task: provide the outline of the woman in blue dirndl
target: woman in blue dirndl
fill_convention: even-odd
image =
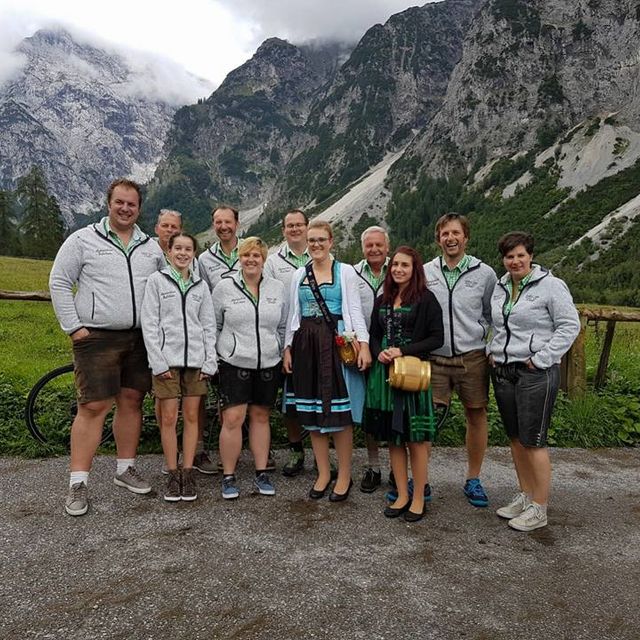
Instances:
[[[292,280],[289,317],[285,341],[284,370],[292,376],[285,400],[287,414],[296,418],[301,426],[309,431],[319,476],[308,494],[313,499],[323,498],[332,480],[329,458],[329,437],[333,437],[338,463],[338,476],[329,500],[336,502],[347,498],[351,484],[352,424],[361,423],[365,388],[363,372],[371,362],[368,344],[369,338],[362,312],[357,287],[357,276],[352,266],[337,262],[330,253],[333,243],[332,228],[327,222],[314,221],[308,227],[308,243],[311,262],[296,272]],[[335,328],[339,334],[353,334],[353,340],[358,343],[357,367],[348,367],[343,364],[338,353]],[[320,303],[313,291],[314,286],[321,297]]]

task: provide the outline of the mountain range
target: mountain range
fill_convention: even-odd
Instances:
[[[279,216],[286,207],[302,207],[336,223],[342,243],[353,242],[362,225],[373,220],[388,224],[394,239],[411,239],[430,252],[432,222],[442,210],[456,206],[484,225],[472,248],[495,263],[495,237],[516,223],[537,232],[543,259],[576,283],[590,273],[583,291],[598,296],[593,283],[606,260],[627,263],[622,249],[640,247],[638,160],[640,156],[639,58],[640,8],[636,0],[448,0],[400,11],[384,24],[373,25],[356,44],[334,43],[294,44],[273,37],[265,41],[250,60],[235,70],[205,99],[176,109],[159,101],[138,110],[109,97],[105,119],[85,119],[85,144],[70,144],[56,156],[44,111],[66,120],[67,131],[75,131],[84,114],[64,97],[64,78],[59,75],[57,99],[38,103],[27,99],[37,93],[37,74],[0,90],[0,149],[12,140],[11,152],[0,156],[0,185],[8,185],[29,162],[42,161],[52,186],[66,184],[60,199],[67,211],[88,212],[102,190],[86,188],[99,182],[95,175],[130,173],[147,181],[145,214],[148,225],[160,206],[182,210],[194,231],[209,227],[211,206],[223,200],[241,207],[243,226],[275,240]],[[114,131],[127,141],[126,150],[108,155]],[[631,290],[627,276],[617,275],[606,286],[621,291]],[[22,45],[28,48],[52,36],[38,34]],[[72,190],[81,206],[69,206],[63,198]],[[112,68],[111,83],[125,71]],[[634,301],[633,293],[611,300]],[[91,161],[83,155],[92,147]]]

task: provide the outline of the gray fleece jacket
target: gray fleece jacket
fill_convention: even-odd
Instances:
[[[147,283],[141,312],[142,320],[142,330],[150,367],[154,375],[158,375],[173,367],[180,368],[196,368],[211,376],[217,372],[216,349],[216,331],[214,310],[211,295],[204,280],[194,273],[192,285],[183,293],[177,283],[170,274],[170,268],[166,267],[150,276]]]
[[[213,295],[218,333],[217,348],[219,360],[234,366],[249,369],[263,369],[275,366],[281,361],[288,310],[288,306],[283,284],[277,280],[263,276],[259,286],[259,294],[257,305],[242,285],[241,272],[236,272],[221,279],[215,288]]]
[[[198,257],[199,269],[199,273],[209,287],[211,293],[223,277],[237,273],[239,266],[239,262],[237,259],[230,268],[222,256],[220,243],[216,242]]]
[[[358,278],[358,289],[361,300],[362,312],[367,328],[370,328],[372,321],[372,314],[375,301],[378,296],[383,294],[383,280],[376,290],[374,288],[364,274],[364,270],[366,263],[365,258],[353,266]],[[387,256],[385,263],[388,269],[389,259]]]
[[[472,256],[468,269],[461,274],[454,287],[450,291],[442,269],[443,259],[439,256],[424,265],[427,287],[436,297],[442,309],[445,342],[442,347],[433,351],[433,355],[448,357],[456,356],[476,350],[485,350],[491,320],[491,298],[497,278],[493,269],[476,258]]]
[[[560,362],[562,356],[569,350],[580,330],[579,317],[568,288],[564,282],[539,265],[533,265],[532,277],[522,290],[510,313],[505,315],[504,306],[510,296],[506,284],[510,276],[506,274],[496,284],[491,301],[493,334],[487,350],[498,364],[507,364],[526,361],[530,359],[536,368],[546,369]]]
[[[162,251],[157,243],[135,226],[134,233],[141,241],[128,255],[106,235],[103,220],[77,231],[67,238],[60,248],[55,259],[50,276],[50,290],[55,313],[64,332],[70,334],[83,327],[112,330],[132,329],[140,326],[140,309],[147,279],[150,275],[163,267],[165,263]],[[74,285],[77,290],[74,297]]]

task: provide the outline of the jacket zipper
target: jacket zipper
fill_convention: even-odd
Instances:
[[[174,284],[178,288],[181,298],[181,307],[183,318],[184,348],[184,367],[188,368],[188,346],[189,342],[186,313],[186,302],[188,293],[199,283],[195,283],[187,289],[187,291],[183,293],[178,284],[173,278],[165,273],[163,273],[164,277]]]
[[[449,293],[449,301],[448,308],[449,313],[450,335],[452,356],[456,356],[456,353],[454,337],[454,327],[453,304],[453,292],[458,283],[464,275],[479,268],[480,264],[474,266],[469,268],[460,275],[452,287],[449,288],[447,281],[442,270],[442,262],[441,265],[441,271]]]
[[[505,325],[507,336],[503,351],[504,355],[504,364],[507,364],[508,357],[507,352],[508,345],[511,337],[511,332],[508,323],[508,319],[513,310],[513,308],[518,301],[524,290],[539,281],[544,277],[544,275],[536,280],[528,282],[520,291],[515,301],[509,314],[504,314],[504,308],[509,299],[509,291],[503,283],[500,283],[506,293],[505,302],[502,307],[502,313]]]
[[[260,287],[259,283],[258,290],[258,303],[254,302],[251,296],[234,280],[234,285],[247,297],[254,307],[255,315],[255,326],[257,346],[257,369],[260,370],[261,356],[261,344],[259,328],[259,309]]]
[[[131,256],[136,249],[146,243],[150,238],[148,237],[132,248],[131,252],[128,254],[120,247],[108,238],[104,236],[94,227],[95,232],[104,240],[121,252],[124,256],[126,260],[129,277],[129,281],[131,294],[132,310],[133,321],[131,329],[136,329],[137,318],[136,303],[133,275],[131,265]]]

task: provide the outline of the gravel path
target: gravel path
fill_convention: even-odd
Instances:
[[[220,498],[218,477],[198,476],[200,498],[194,503],[167,504],[156,494],[137,496],[112,484],[114,461],[104,456],[96,460],[90,486],[92,506],[86,517],[72,518],[63,514],[67,459],[26,460],[2,458],[0,464],[3,491],[0,596],[3,606],[0,633],[2,639],[254,639],[440,639],[499,640],[556,639],[638,640],[640,634],[640,450],[553,450],[554,492],[548,528],[527,534],[511,531],[493,510],[510,499],[514,488],[509,451],[496,447],[488,452],[483,480],[491,501],[489,510],[470,507],[461,492],[464,463],[463,450],[440,448],[434,451],[431,474],[434,497],[426,519],[414,525],[382,517],[382,490],[368,496],[354,489],[347,503],[312,502],[305,497],[313,478],[309,454],[306,474],[292,480],[275,475],[277,496],[265,497],[250,494],[251,469],[245,457],[238,471],[242,497],[230,504]],[[145,456],[139,466],[160,490],[160,456]],[[354,478],[359,477],[365,453],[357,451]]]

